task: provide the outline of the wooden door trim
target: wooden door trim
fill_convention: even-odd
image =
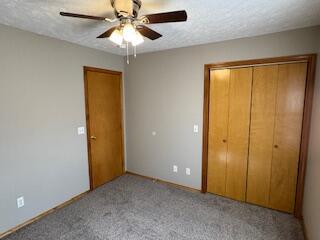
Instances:
[[[203,130],[202,153],[202,183],[201,192],[206,194],[207,190],[208,149],[209,112],[210,88],[210,70],[214,68],[225,68],[246,66],[250,65],[252,66],[264,64],[271,64],[293,62],[299,62],[304,61],[308,63],[305,98],[303,118],[300,154],[298,174],[296,198],[295,205],[294,216],[301,219],[302,217],[302,209],[304,186],[306,166],[308,154],[308,148],[310,131],[311,121],[312,104],[314,88],[316,65],[317,54],[308,54],[304,55],[285,56],[270,58],[248,60],[216,63],[204,65],[204,92],[203,115]]]
[[[89,172],[90,186],[90,190],[93,190],[93,181],[91,157],[92,157],[91,153],[90,138],[91,135],[90,130],[90,119],[89,112],[88,91],[88,83],[87,72],[91,71],[92,72],[97,72],[115,75],[119,75],[120,79],[121,109],[121,139],[122,137],[121,144],[121,150],[122,172],[123,173],[125,172],[124,157],[124,141],[123,120],[124,122],[123,115],[123,83],[122,72],[92,67],[85,66],[83,67],[84,75],[84,82],[85,104],[86,124],[87,134],[87,138],[88,160]]]
[[[116,75],[120,75],[121,77],[121,81],[122,79],[122,72],[118,71],[104,69],[92,67],[86,66],[83,67],[85,73],[87,71],[97,72],[111,74]]]

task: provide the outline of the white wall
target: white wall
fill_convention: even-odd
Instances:
[[[238,60],[264,58],[317,52],[319,40],[317,37],[320,31],[320,27],[310,28],[224,42],[138,55],[137,59],[132,60],[126,68],[126,96],[127,152],[127,170],[133,172],[165,180],[195,188],[200,189],[201,181],[202,127],[204,68],[204,64]],[[198,134],[193,134],[193,124],[198,124],[201,130]],[[180,171],[176,174],[172,172],[172,164],[177,164]],[[191,168],[191,176],[186,176],[185,171],[186,166]],[[157,136],[152,136],[152,131],[157,131]]]
[[[89,189],[86,136],[78,136],[76,131],[78,126],[85,126],[85,117],[83,71],[84,65],[104,68],[114,70],[123,71],[123,57],[102,52],[30,33],[0,25],[0,158],[0,233],[5,231]],[[25,207],[17,210],[16,199],[20,196],[25,196]]]
[[[312,117],[311,132],[310,140],[308,161],[306,175],[305,190],[304,203],[303,214],[309,240],[316,240],[320,239],[320,176],[320,57],[320,33],[317,38],[319,44],[317,70],[314,96]]]

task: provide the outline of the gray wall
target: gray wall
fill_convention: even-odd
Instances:
[[[320,149],[319,145],[320,141],[320,81],[320,33],[318,39],[319,45],[318,56],[317,73],[313,105],[313,110],[310,142],[309,155],[307,168],[305,188],[304,205],[304,219],[309,239],[312,240],[320,239],[320,230],[319,226],[320,220],[320,158]]]
[[[270,57],[318,52],[318,48],[320,27],[310,28],[224,42],[178,49],[140,55],[126,67],[126,92],[127,156],[127,169],[130,171],[187,186],[200,189],[201,182],[202,121],[204,64],[217,62]],[[201,127],[199,133],[193,134],[193,124],[197,124]],[[178,173],[172,173],[172,164],[177,164],[179,168]],[[185,167],[191,167],[191,177],[185,174]],[[156,131],[157,135],[153,136],[151,131]]]
[[[77,126],[85,126],[84,90],[83,81],[83,66],[85,65],[123,71],[123,58],[91,49],[44,37],[0,25],[0,158],[0,233],[25,221],[89,189],[86,137],[85,135],[77,136]],[[16,199],[20,196],[25,196],[25,207],[17,210]]]

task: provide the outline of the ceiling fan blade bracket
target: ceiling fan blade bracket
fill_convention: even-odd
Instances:
[[[104,20],[107,22],[113,23],[119,20],[116,18],[112,19],[106,18]]]
[[[137,19],[136,21],[140,24],[150,24],[150,23],[149,19],[145,16],[141,16],[143,17]]]

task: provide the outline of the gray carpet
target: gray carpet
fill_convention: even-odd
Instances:
[[[157,239],[176,240],[181,239],[218,240],[258,240],[262,239],[271,240],[298,240],[303,239],[300,223],[290,215],[251,205],[234,201],[213,195],[190,192],[135,176],[125,175],[87,195],[74,203],[55,212],[5,238],[5,240],[109,240],[152,240]]]

